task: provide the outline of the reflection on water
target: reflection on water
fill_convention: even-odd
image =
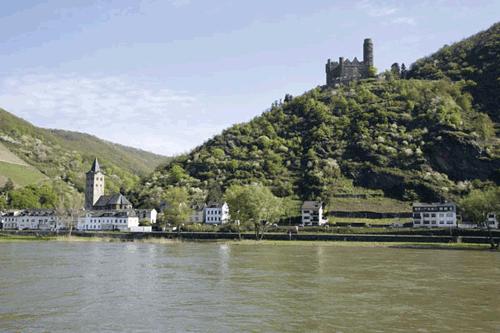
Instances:
[[[28,242],[0,244],[0,331],[47,332],[81,332],[104,331],[112,332],[153,331],[232,332],[237,331],[270,332],[362,332],[367,331],[418,332],[500,332],[500,254],[489,252],[410,250],[375,248],[349,248],[320,245],[314,246],[231,245],[218,243],[177,243],[173,244]]]

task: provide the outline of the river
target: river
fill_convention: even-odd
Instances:
[[[161,244],[86,242],[16,242],[0,244],[0,332],[15,332],[500,332],[500,253],[482,251],[427,250],[332,246],[328,244],[282,245],[244,245],[194,242]]]

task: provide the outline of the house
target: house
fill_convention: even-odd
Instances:
[[[3,229],[18,229],[17,218],[21,212],[20,210],[13,210],[9,211],[3,212],[2,217],[1,217],[3,225]]]
[[[497,217],[498,216],[494,213],[489,213],[487,217],[487,221],[489,228],[494,228],[498,229],[499,227],[499,223]]]
[[[456,206],[454,203],[446,202],[444,203],[414,203],[412,207],[413,213],[413,227],[457,227],[457,221]]]
[[[157,217],[157,213],[156,209],[152,208],[154,209],[136,209],[135,211],[138,217],[140,222],[142,221],[146,221],[150,223],[151,224],[155,224],[156,222]]]
[[[304,201],[301,208],[302,224],[306,226],[318,226],[323,225],[328,221],[325,219],[323,219],[323,203],[320,201]]]
[[[208,206],[204,203],[200,205],[195,205],[190,208],[192,208],[192,212],[189,218],[189,222],[192,223],[203,223],[205,220],[205,208]]]
[[[106,230],[135,231],[139,224],[139,218],[134,210],[106,210],[98,211],[94,210],[92,211],[86,211],[84,216],[80,217],[78,221],[77,229],[84,231],[101,231]]]
[[[217,203],[212,203],[206,206],[204,210],[204,222],[208,224],[223,224],[228,222],[230,218],[229,207],[226,202],[221,204]]]
[[[2,217],[4,229],[10,229],[23,230],[27,229],[34,230],[57,230],[65,227],[64,225],[54,210],[48,209],[27,209],[23,210],[17,210],[8,212]]]

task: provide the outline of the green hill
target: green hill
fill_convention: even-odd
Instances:
[[[488,118],[484,118],[471,107],[470,96],[462,92],[461,85],[447,81],[405,80],[395,80],[386,82],[364,81],[335,89],[325,87],[317,88],[282,104],[273,106],[269,111],[249,122],[231,127],[185,156],[177,158],[166,167],[160,169],[144,182],[143,197],[169,185],[183,185],[193,188],[208,189],[214,180],[223,188],[236,183],[246,184],[257,182],[270,186],[275,194],[282,196],[296,195],[303,199],[324,198],[339,193],[364,193],[376,195],[382,193],[393,198],[435,200],[459,195],[471,185],[470,181],[476,179],[481,181],[498,180],[499,158],[495,152],[498,146],[495,135],[483,129],[493,126]]]
[[[284,103],[274,103],[270,109],[248,123],[235,125],[209,140],[186,155],[177,158],[145,179],[133,197],[136,203],[159,204],[163,190],[171,186],[185,186],[192,194],[223,190],[233,184],[261,183],[270,187],[277,196],[305,199],[321,198],[336,206],[345,206],[345,195],[365,196],[365,205],[384,205],[386,211],[407,210],[408,202],[415,200],[431,201],[445,199],[457,199],[472,189],[500,182],[500,144],[495,132],[495,123],[482,110],[493,116],[498,115],[498,68],[500,64],[498,54],[498,23],[489,30],[441,50],[430,57],[417,61],[412,67],[409,80],[395,79],[389,74],[383,79],[365,80],[336,88],[318,87],[294,99],[287,95]],[[397,199],[383,201],[383,197]]]
[[[439,79],[448,78],[454,81],[465,80],[466,82],[465,90],[471,93],[474,98],[474,103],[477,110],[482,111],[489,114],[494,121],[500,122],[500,70],[499,66],[500,46],[500,23],[496,23],[487,30],[474,35],[459,42],[449,45],[443,47],[435,53],[425,58],[419,60],[411,66],[409,73],[409,77],[421,79]]]
[[[0,168],[0,175],[3,179],[11,178],[16,185],[22,186],[38,182],[42,178],[49,180],[61,180],[83,192],[84,182],[84,174],[89,168],[95,156],[99,159],[104,170],[107,175],[107,190],[115,191],[122,187],[130,189],[137,183],[140,177],[149,174],[160,164],[167,161],[166,157],[140,150],[112,143],[87,134],[66,131],[38,128],[0,108],[0,161],[4,162]]]

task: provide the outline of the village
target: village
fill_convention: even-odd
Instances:
[[[72,228],[85,232],[106,231],[143,232],[164,231],[165,227],[157,226],[157,219],[159,212],[154,208],[140,209],[134,208],[130,201],[121,193],[105,195],[105,176],[100,167],[99,162],[95,159],[90,170],[86,174],[85,208],[79,211],[74,217],[62,216],[54,209],[32,209],[28,207],[24,209],[10,210],[0,212],[0,225],[3,230],[34,230],[57,231]],[[456,204],[451,202],[435,203],[423,203],[415,202],[412,206],[411,222],[402,224],[394,224],[389,227],[412,228],[449,228],[472,229],[482,227],[475,224],[464,222],[458,213]],[[231,221],[230,208],[226,202],[210,202],[205,204],[192,207],[192,212],[186,224],[222,225],[230,223],[239,223],[239,221]],[[300,208],[300,222],[296,227],[329,227],[329,223],[323,202],[319,201],[304,201]],[[492,213],[487,215],[486,228],[491,229],[499,229],[499,224],[496,214]],[[174,226],[172,230],[177,230],[178,226]]]

